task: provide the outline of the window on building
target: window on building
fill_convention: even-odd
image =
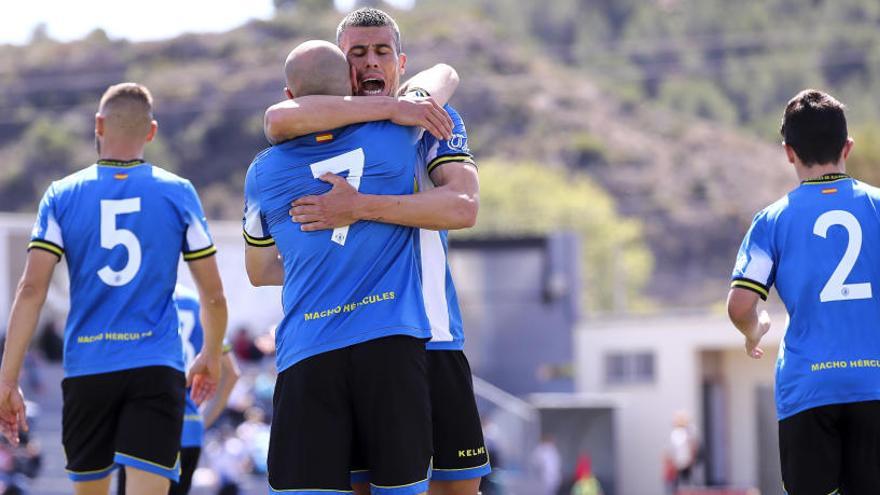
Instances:
[[[653,383],[655,378],[655,360],[653,352],[618,352],[616,353],[610,353],[605,356],[605,382],[612,385],[631,384],[646,384]]]

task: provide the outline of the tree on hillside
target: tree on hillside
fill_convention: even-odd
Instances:
[[[586,175],[547,167],[532,163],[515,164],[490,160],[480,164],[481,191],[479,220],[474,228],[453,233],[459,236],[516,236],[546,234],[557,231],[570,231],[578,235],[580,241],[584,308],[588,313],[619,311],[638,311],[648,309],[649,303],[641,293],[653,270],[653,258],[647,247],[641,222],[620,215],[612,197]]]

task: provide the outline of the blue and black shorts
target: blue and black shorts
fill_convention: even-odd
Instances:
[[[121,466],[132,467],[178,481],[180,469],[179,450],[184,411],[185,377],[181,371],[165,366],[151,366],[106,373],[65,378],[62,382],[63,399],[62,438],[67,460],[66,470],[73,481],[90,481],[104,478]]]

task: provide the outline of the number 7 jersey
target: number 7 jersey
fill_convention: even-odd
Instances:
[[[215,251],[198,197],[190,182],[153,165],[137,160],[127,163],[102,161],[51,184],[41,201],[29,249],[41,249],[67,259],[70,282],[70,310],[64,332],[64,367],[66,376],[78,376],[163,364],[183,371],[183,364],[177,312],[172,298],[180,255],[188,261],[211,256]]]
[[[424,307],[414,246],[416,229],[371,221],[358,221],[348,227],[304,233],[290,218],[291,202],[303,196],[325,194],[331,186],[317,179],[326,173],[341,174],[354,189],[367,194],[397,195],[412,194],[414,190],[417,133],[415,129],[383,121],[348,126],[334,131],[303,136],[272,147],[258,154],[248,170],[245,181],[244,237],[251,249],[276,245],[284,267],[282,299],[284,316],[276,331],[276,359],[279,372],[310,356],[391,335],[406,335],[418,338],[430,338],[430,329]]]
[[[789,314],[790,321],[779,352],[776,367],[776,394],[777,414],[780,420],[807,409],[824,405],[880,399],[880,250],[880,190],[842,174],[829,174],[817,179],[805,181],[795,190],[757,214],[740,248],[730,286],[754,291],[766,300],[770,286],[775,286]]]

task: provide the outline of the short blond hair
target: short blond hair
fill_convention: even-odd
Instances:
[[[132,82],[127,82],[110,86],[104,93],[100,101],[98,112],[105,119],[108,131],[122,135],[133,137],[140,137],[145,136],[149,133],[153,119],[153,99],[149,90],[143,85]]]

